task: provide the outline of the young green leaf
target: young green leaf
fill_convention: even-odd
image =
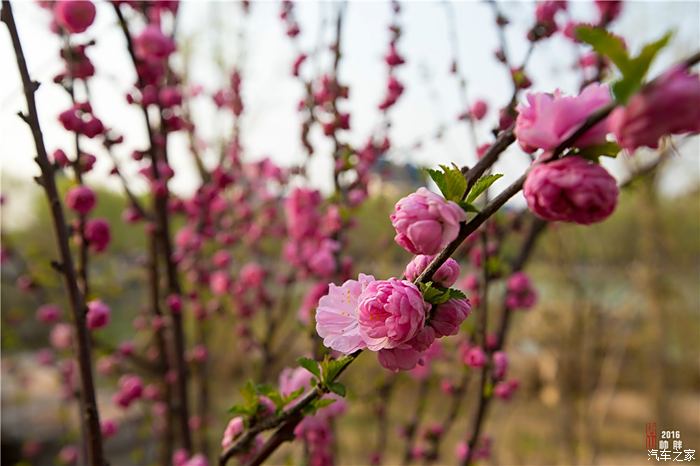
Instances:
[[[447,200],[456,201],[461,200],[466,190],[467,184],[466,180],[460,169],[456,166],[450,167],[443,165],[439,165],[443,169],[446,187],[446,191],[442,191],[444,196]]]
[[[300,388],[292,392],[288,395],[282,398],[285,406],[296,399],[304,393],[304,387],[300,387]]]
[[[459,289],[445,288],[435,285],[431,282],[419,284],[424,300],[429,303],[435,305],[443,304],[451,299],[461,299],[467,297]]]
[[[328,385],[328,389],[332,392],[337,394],[342,397],[345,397],[346,393],[346,389],[344,385],[342,383],[338,382],[333,382]]]
[[[624,104],[636,92],[640,89],[653,60],[656,56],[668,43],[673,34],[669,32],[659,39],[644,46],[638,56],[628,61],[627,67],[623,74],[623,78],[612,85],[612,91],[617,101]]]
[[[302,357],[297,359],[298,364],[305,369],[314,375],[319,379],[321,379],[321,372],[319,367],[319,363],[315,360],[306,357]]]
[[[609,58],[623,74],[626,72],[629,61],[628,53],[624,41],[619,37],[602,28],[590,26],[580,26],[576,28],[576,37],[580,40],[592,46],[595,51],[604,56]]]
[[[328,406],[332,404],[337,400],[333,398],[322,398],[314,401],[314,405],[317,410]]]
[[[471,204],[485,191],[496,181],[504,175],[500,174],[493,174],[484,176],[475,182],[465,200],[467,204]]]
[[[620,146],[616,143],[611,141],[596,145],[587,147],[576,152],[575,155],[584,158],[598,162],[599,157],[603,156],[612,157],[616,157],[621,150]]]
[[[478,208],[471,203],[470,203],[465,200],[463,200],[458,202],[458,204],[461,208],[467,212],[478,213],[480,212]]]
[[[444,197],[448,191],[447,185],[447,181],[445,179],[445,174],[439,170],[431,169],[425,169],[430,177],[435,183],[442,193]]]
[[[324,360],[322,364],[323,372],[323,377],[322,379],[323,383],[328,383],[334,381],[340,371],[344,368],[347,363],[348,357],[344,356],[336,359],[330,359]]]

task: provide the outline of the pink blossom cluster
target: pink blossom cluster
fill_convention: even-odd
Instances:
[[[519,309],[524,310],[530,309],[536,304],[537,298],[537,293],[533,286],[529,277],[523,272],[519,271],[511,275],[506,282],[506,308],[513,310]]]
[[[437,306],[431,315],[431,306],[424,301],[421,293],[415,285],[409,281],[392,278],[385,280],[376,280],[371,276],[360,274],[357,280],[348,280],[341,287],[330,283],[328,294],[321,298],[316,313],[316,329],[327,347],[346,354],[365,348],[378,352],[379,363],[389,370],[410,370],[420,363],[423,355],[431,346],[436,338],[457,333],[460,324],[468,315],[470,308],[469,301],[462,299],[454,299]]]
[[[142,398],[144,393],[144,387],[141,379],[138,375],[128,374],[120,377],[118,384],[118,390],[113,397],[113,402],[118,406],[122,408],[128,408],[133,402]]]
[[[86,101],[81,103],[77,103],[66,110],[59,114],[58,119],[65,129],[72,132],[83,135],[89,138],[93,138],[101,134],[105,131],[105,127],[100,119],[94,116],[91,105]]]
[[[285,199],[284,208],[288,237],[284,250],[285,258],[296,267],[303,271],[309,276],[320,278],[328,278],[337,272],[339,243],[332,237],[342,227],[338,209],[332,206],[323,211],[322,197],[319,191],[306,188],[294,188]]]

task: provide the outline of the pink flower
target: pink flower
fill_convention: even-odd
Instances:
[[[291,237],[297,239],[302,239],[308,236],[312,236],[319,226],[320,220],[320,215],[317,210],[321,203],[322,199],[319,191],[303,188],[294,188],[285,200],[284,206],[287,228]]]
[[[495,379],[501,379],[504,377],[508,367],[508,358],[505,352],[502,351],[498,351],[492,354],[493,371],[493,375]]]
[[[91,219],[86,223],[85,230],[85,236],[91,249],[96,252],[101,252],[105,250],[109,244],[111,239],[110,228],[108,223],[105,219],[99,218]]]
[[[88,310],[86,316],[87,327],[92,330],[101,328],[107,325],[110,319],[110,309],[106,304],[99,300],[95,300],[87,303]]]
[[[486,114],[488,110],[488,106],[486,102],[482,100],[476,100],[472,105],[470,109],[470,114],[474,119],[479,120],[483,119]]]
[[[471,309],[470,303],[468,299],[452,299],[444,303],[436,306],[432,316],[428,323],[435,331],[437,337],[456,335],[459,332],[460,326],[470,313]]]
[[[499,398],[505,400],[510,400],[515,392],[518,388],[519,384],[517,380],[511,380],[507,381],[502,381],[497,383],[494,388],[494,395]]]
[[[543,1],[538,1],[536,5],[536,18],[537,22],[542,23],[553,23],[557,12],[561,10],[565,11],[567,6],[566,1],[556,0],[545,0]]]
[[[661,137],[673,134],[696,133],[700,132],[700,76],[689,73],[684,67],[677,67],[664,74],[641,92],[631,97],[627,105],[614,111],[609,120],[611,129],[621,147],[631,151],[643,146],[657,148]]]
[[[161,60],[168,57],[175,49],[175,44],[172,39],[167,36],[163,33],[158,25],[149,23],[139,35],[134,38],[134,46],[136,55],[140,58],[146,60]]]
[[[183,465],[186,466],[208,466],[209,464],[207,459],[205,455],[201,453],[199,453],[194,455]]]
[[[82,215],[89,213],[94,207],[96,203],[96,196],[92,189],[84,185],[80,185],[70,189],[66,196],[66,203],[68,207]]]
[[[139,376],[129,374],[122,376],[119,380],[119,388],[113,399],[116,404],[121,407],[126,408],[134,401],[140,399],[143,395],[143,384]]]
[[[101,421],[101,430],[103,438],[108,438],[113,436],[117,433],[118,429],[118,424],[115,420],[108,419]]]
[[[528,174],[523,190],[529,208],[538,216],[548,221],[561,221],[588,224],[599,222],[611,215],[617,205],[618,189],[615,179],[601,166],[578,157],[568,157],[549,163],[538,164]]]
[[[437,284],[447,288],[453,285],[456,281],[460,272],[460,266],[454,259],[448,258],[438,269],[433,275],[432,281]],[[404,274],[407,280],[414,281],[427,267],[431,263],[435,256],[421,255],[417,255],[406,267]]]
[[[414,379],[423,380],[430,375],[431,364],[430,363],[443,355],[443,349],[441,343],[437,340],[433,340],[432,344],[424,351],[420,354],[420,358],[414,368],[410,370],[410,374]],[[393,350],[383,350],[378,353],[379,354],[392,351]],[[431,335],[435,335],[433,331]]]
[[[72,327],[68,324],[60,323],[55,325],[50,334],[50,339],[51,345],[55,348],[60,350],[67,349],[71,347],[73,343],[73,331]]]
[[[79,455],[79,450],[77,446],[73,445],[69,445],[62,448],[58,454],[58,458],[60,463],[67,465],[73,464],[77,462]]]
[[[464,356],[464,363],[470,367],[474,368],[478,368],[483,366],[486,362],[486,356],[484,352],[480,347],[476,346],[468,349]]]
[[[392,371],[409,370],[414,369],[418,363],[421,357],[421,353],[407,344],[403,344],[398,347],[390,349],[383,349],[378,352],[378,360],[382,367]]]
[[[297,312],[297,316],[300,321],[305,324],[308,324],[312,311],[318,306],[320,298],[328,293],[328,283],[320,282],[310,288],[303,299],[300,307]]]
[[[594,83],[588,86],[577,96],[564,96],[557,90],[554,94],[540,93],[531,93],[527,95],[528,105],[519,105],[515,131],[519,143],[526,152],[533,152],[539,149],[552,150],[577,130],[587,117],[595,111],[611,102],[611,97],[607,86]],[[584,147],[604,143],[607,132],[607,123],[603,121],[590,129],[575,142],[576,147]]]
[[[41,322],[49,324],[58,321],[61,312],[60,308],[56,305],[52,304],[46,304],[39,307],[36,312],[36,319]]]
[[[222,449],[226,449],[233,444],[234,440],[243,432],[244,428],[244,422],[242,416],[237,416],[230,420],[225,429],[221,444]]]
[[[222,271],[216,271],[210,275],[209,282],[210,288],[213,294],[219,296],[224,295],[228,293],[231,286],[231,279],[228,272]]]
[[[427,313],[431,307],[423,300],[421,293],[415,285],[408,281],[391,278],[387,280],[380,280],[369,283],[358,298],[358,313],[359,333],[369,349],[373,351],[395,348],[412,339],[423,328]]]
[[[62,27],[71,33],[80,33],[85,31],[94,21],[96,14],[96,9],[94,4],[89,0],[63,0],[55,3],[54,8],[54,14],[56,22]]]
[[[390,218],[396,232],[395,241],[406,250],[415,254],[435,254],[458,236],[460,222],[466,220],[466,214],[455,202],[448,201],[424,188],[419,188],[416,192],[398,201]]]
[[[259,288],[262,284],[266,276],[266,272],[264,268],[255,262],[250,262],[243,266],[240,272],[240,279],[241,285],[245,288]]]
[[[351,353],[367,346],[360,334],[358,322],[358,304],[360,296],[367,286],[374,281],[374,276],[360,274],[357,280],[348,280],[340,287],[333,284],[329,284],[328,294],[320,298],[316,312],[316,329],[325,346],[345,354]]]
[[[516,272],[509,278],[506,284],[506,307],[509,309],[530,309],[535,305],[537,298],[537,294],[528,276],[523,272]]]
[[[173,293],[167,296],[166,300],[166,304],[171,313],[176,314],[180,314],[182,311],[183,302],[182,304],[182,297],[178,294]]]
[[[618,17],[621,11],[622,7],[623,1],[619,0],[594,0],[595,5],[599,12],[602,23],[607,23],[612,21]]]

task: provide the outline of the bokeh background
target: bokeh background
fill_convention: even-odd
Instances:
[[[540,295],[538,307],[517,317],[509,343],[513,372],[522,387],[512,402],[497,404],[485,426],[495,445],[489,464],[647,464],[645,424],[655,421],[660,429],[680,430],[685,447],[700,449],[700,141],[693,137],[683,142],[657,171],[626,188],[616,212],[606,223],[588,228],[556,224],[542,237],[529,269]],[[382,167],[383,181],[375,183],[349,242],[358,269],[384,276],[399,274],[410,257],[394,245],[388,215],[397,199],[424,183],[418,168],[449,162],[474,164],[475,149],[464,124],[456,119],[462,111],[457,84],[449,70],[454,45],[449,40],[450,27],[458,33],[457,54],[470,99],[484,98],[491,106],[487,119],[477,128],[477,139],[485,142],[498,112],[510,97],[510,78],[492,57],[498,42],[489,5],[475,2],[428,2],[403,3],[401,49],[408,62],[399,72],[407,93],[392,111],[394,146]],[[46,204],[32,177],[38,175],[30,133],[16,114],[24,104],[8,34],[0,32],[0,143],[3,244],[16,254],[2,266],[2,464],[12,464],[26,439],[38,439],[46,446],[45,465],[66,438],[65,424],[75,423],[75,412],[58,398],[59,373],[36,364],[35,352],[47,345],[48,331],[34,320],[35,309],[45,301],[63,299],[63,291],[48,261],[56,255]],[[284,167],[300,163],[305,156],[298,139],[299,121],[295,107],[303,91],[288,73],[296,52],[285,38],[276,2],[254,3],[246,19],[234,2],[191,1],[181,4],[178,65],[187,70],[187,81],[212,92],[228,81],[228,69],[236,63],[245,73],[242,139],[249,160],[268,156]],[[121,222],[124,200],[117,182],[107,175],[112,167],[99,144],[85,148],[97,156],[96,168],[85,179],[100,192],[97,215],[110,219],[113,236],[110,253],[93,259],[93,285],[111,305],[115,319],[103,333],[106,344],[115,344],[131,333],[130,321],[142,306],[145,282],[142,268],[144,241],[141,229]],[[346,109],[353,115],[347,139],[360,145],[379,122],[375,107],[385,89],[383,57],[391,8],[385,1],[348,4],[339,77],[352,88]],[[93,107],[105,124],[124,134],[127,142],[116,150],[122,167],[138,193],[146,192],[128,155],[147,144],[138,112],[123,98],[136,78],[110,6],[100,2],[93,32],[98,44],[89,53],[98,71],[93,81]],[[70,103],[66,94],[50,80],[60,68],[60,44],[48,30],[48,14],[32,2],[16,2],[15,14],[32,75],[43,84],[36,95],[48,150],[69,146],[70,139],[55,118]],[[632,50],[672,29],[673,43],[654,64],[652,75],[700,47],[700,2],[629,2],[612,30],[625,37]],[[374,397],[385,376],[374,359],[364,357],[347,377],[351,410],[338,424],[342,464],[366,464],[366,445],[374,442]],[[211,333],[212,362],[213,444],[217,442],[242,381],[250,376],[235,351],[217,350],[231,345],[231,328],[221,324]],[[579,82],[573,66],[577,58],[572,44],[558,35],[537,46],[528,67],[535,90],[575,92]],[[116,464],[147,464],[152,447],[139,422],[146,413],[129,413],[128,426],[107,447]],[[337,2],[302,2],[295,11],[303,32],[301,42],[307,50],[331,37]],[[217,143],[231,123],[207,99],[194,100],[192,111],[200,129],[205,162],[217,159]],[[507,38],[512,60],[520,63],[527,50],[525,35],[534,15],[532,3],[502,2],[501,7],[511,20]],[[396,428],[411,415],[406,409],[416,396],[416,382],[406,376],[400,380],[388,409],[393,423],[387,464],[396,464],[401,448]],[[185,134],[169,138],[174,170],[173,191],[184,196],[192,193],[198,182]],[[331,188],[331,149],[319,134],[311,135],[318,148],[309,172],[311,184],[324,190]],[[514,147],[503,155],[495,170],[507,174],[494,190],[520,175],[530,160]],[[455,376],[447,364],[437,367],[425,418],[441,420],[445,410],[436,380]],[[655,153],[641,153],[605,163],[621,181]],[[568,13],[579,21],[595,15],[591,2],[571,2]],[[275,362],[277,370],[289,365],[306,350],[301,340]],[[29,273],[44,285],[40,293],[22,293],[16,281]],[[300,288],[293,298],[284,328],[296,325],[294,310],[303,293]],[[465,414],[452,432],[452,441],[466,432]],[[323,68],[327,55],[317,54],[310,69]],[[110,384],[100,384],[100,398],[110,399]],[[276,457],[279,464],[288,461],[289,447]],[[509,204],[509,209],[523,208],[521,197]],[[137,445],[127,457],[120,453]],[[236,256],[245,261],[244,249]]]

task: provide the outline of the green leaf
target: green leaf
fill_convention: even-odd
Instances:
[[[625,43],[621,38],[602,28],[590,26],[580,26],[576,28],[576,37],[580,40],[592,46],[595,51],[604,56],[609,58],[624,75],[629,63],[629,58]]]
[[[465,200],[462,200],[458,202],[458,204],[461,208],[467,212],[477,213],[481,212],[480,211],[477,207],[470,203]]]
[[[346,389],[344,385],[342,383],[338,382],[335,382],[328,384],[328,389],[332,392],[337,394],[342,397],[345,397],[346,393]]]
[[[640,89],[653,60],[656,56],[669,42],[672,36],[672,32],[668,32],[661,38],[644,46],[639,54],[634,59],[630,59],[623,73],[623,78],[612,85],[612,90],[617,102],[624,103],[636,92]]]
[[[242,405],[233,405],[228,411],[228,413],[234,416],[239,416],[237,415],[245,416],[249,416],[255,414],[251,410],[246,407]]]
[[[249,406],[254,405],[252,406],[257,406],[258,398],[258,394],[254,383],[252,380],[248,380],[245,385],[241,389],[241,393],[243,397],[245,404]]]
[[[314,405],[317,410],[320,409],[324,408],[336,402],[336,399],[332,398],[322,398],[314,401]]]
[[[487,175],[482,177],[478,180],[474,184],[470,190],[465,200],[469,204],[471,204],[485,191],[496,181],[504,175],[500,174],[493,174],[491,175]]]
[[[465,178],[461,171],[457,166],[449,167],[444,165],[440,165],[444,172],[447,189],[447,193],[443,192],[444,195],[447,200],[458,201],[462,199],[467,187],[467,183]]]
[[[292,392],[288,395],[285,397],[283,397],[283,401],[285,406],[296,399],[303,393],[304,393],[304,387],[300,387],[300,388]]]
[[[316,360],[304,357],[302,357],[297,359],[298,364],[305,369],[314,375],[321,380],[321,372],[319,367],[319,363]]]
[[[606,142],[601,144],[587,147],[576,152],[575,155],[584,158],[598,162],[599,157],[603,156],[612,157],[616,157],[621,150],[620,146],[614,142]]]
[[[321,364],[323,371],[323,378],[321,379],[324,384],[332,383],[338,375],[338,374],[346,365],[348,360],[348,356],[344,356],[336,359],[332,359],[328,358],[324,360]]]
[[[431,281],[426,283],[420,283],[419,286],[423,295],[424,300],[429,303],[435,305],[443,304],[451,299],[461,299],[466,298],[465,294],[460,290],[451,288],[444,288],[434,284]]]
[[[435,183],[444,196],[447,191],[447,184],[444,173],[438,170],[432,169],[426,169],[426,171],[430,177]]]
[[[441,171],[433,169],[428,169],[426,170],[428,174],[438,187],[445,198],[445,199],[457,202],[461,200],[467,187],[465,179],[460,169],[457,166],[449,167],[445,165],[440,165]]]

